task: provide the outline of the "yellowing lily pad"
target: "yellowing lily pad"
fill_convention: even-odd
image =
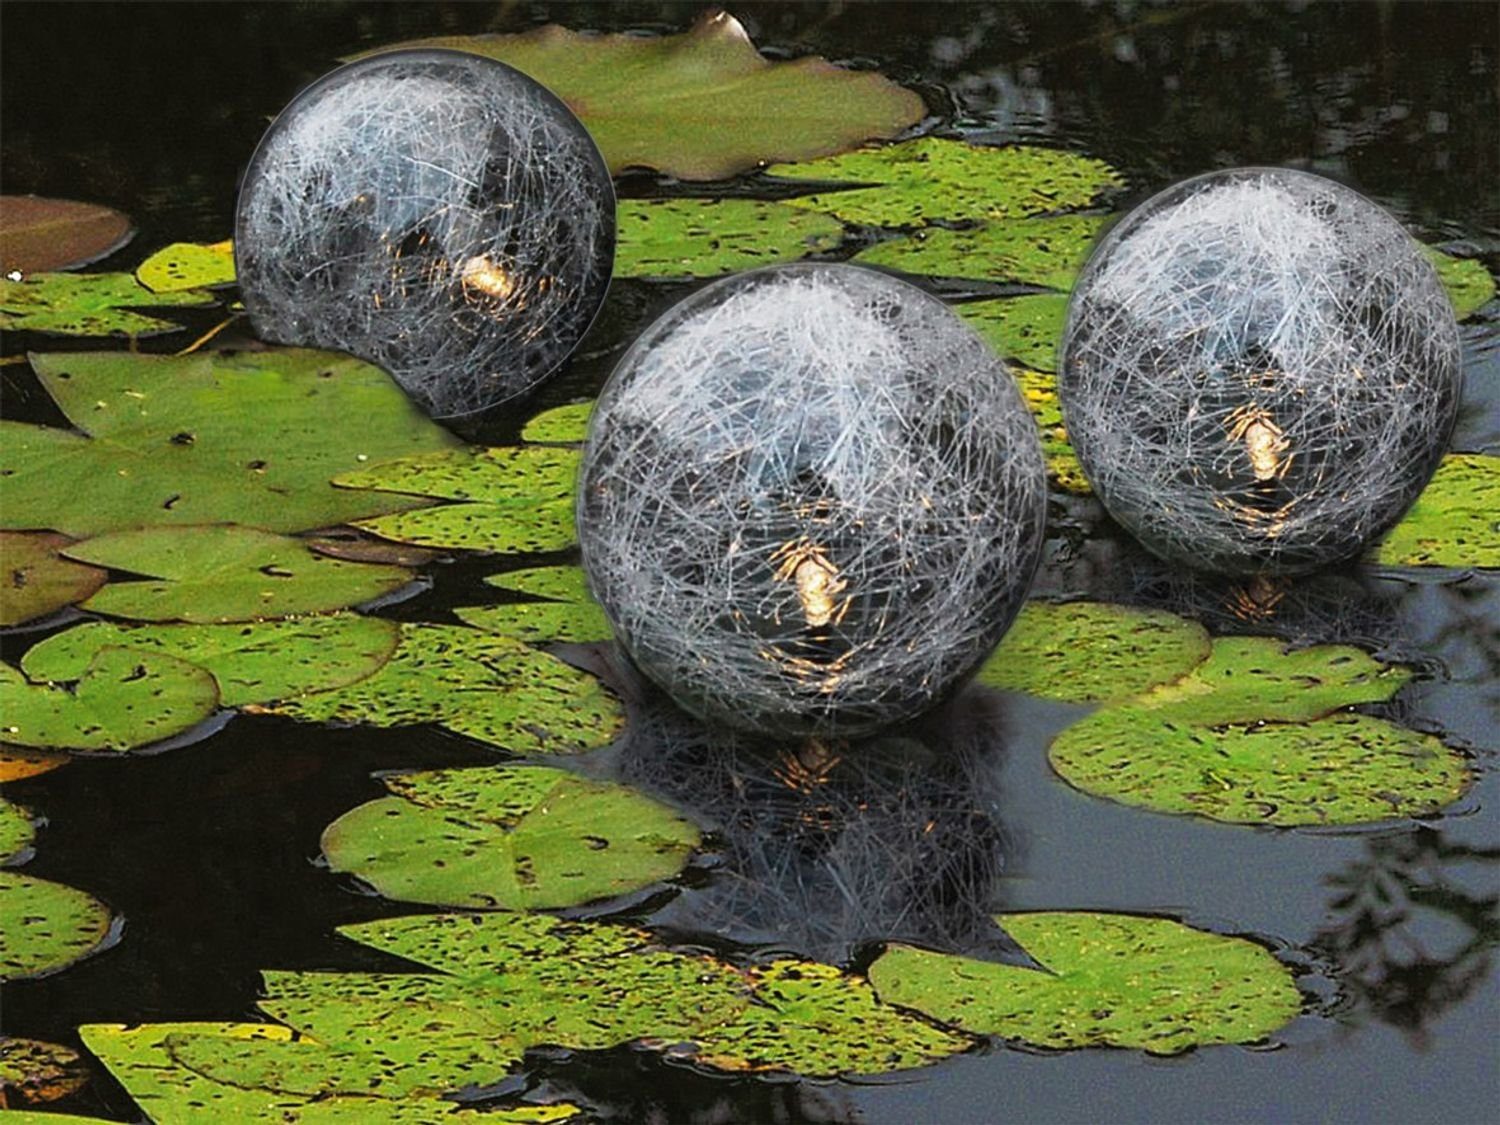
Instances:
[[[153,293],[168,293],[233,284],[236,276],[232,241],[227,240],[212,244],[173,243],[151,255],[136,269],[135,278]]]
[[[68,754],[43,752],[8,745],[0,741],[0,783],[20,780],[45,773],[64,765],[72,760]],[[0,730],[1,738],[4,730]]]
[[[33,273],[18,281],[0,276],[0,329],[33,331],[67,336],[150,336],[181,330],[181,324],[131,311],[140,308],[169,307],[201,307],[217,303],[213,294],[196,290],[185,290],[159,295],[143,286],[129,273],[78,274],[64,273]]]
[[[493,57],[530,75],[564,100],[589,130],[613,172],[640,165],[688,180],[720,180],[772,160],[799,160],[842,150],[865,139],[890,137],[920,120],[926,110],[920,97],[877,74],[845,70],[816,57],[772,62],[759,55],[739,21],[723,11],[708,11],[687,33],[657,37],[580,34],[552,24],[520,35],[439,37],[394,44],[387,48],[448,47]]]
[[[1431,566],[1457,568],[1500,568],[1500,457],[1482,454],[1451,454],[1443,458],[1431,481],[1401,522],[1385,537],[1376,550],[1376,561],[1391,566]]]
[[[1057,368],[1057,351],[1065,324],[1068,300],[1066,295],[1049,293],[995,300],[984,300],[957,305],[954,310],[1003,358],[1038,372],[1055,372]]]
[[[711,199],[622,200],[617,208],[618,238],[614,276],[650,278],[708,277],[797,259],[838,246],[844,235],[844,225],[834,218],[776,202],[741,198]]]
[[[1433,264],[1454,306],[1457,319],[1462,320],[1472,315],[1496,296],[1496,280],[1479,260],[1459,259],[1429,246],[1424,246],[1423,250]]]
[[[523,441],[547,444],[580,444],[585,440],[594,402],[590,401],[573,403],[543,411],[529,420],[522,429],[520,435]]]
[[[87,598],[103,585],[107,576],[103,570],[62,558],[57,552],[72,542],[68,537],[46,532],[0,532],[0,626],[16,625],[45,615]]]
[[[0,274],[72,269],[100,259],[125,245],[134,232],[130,219],[119,211],[96,204],[26,195],[0,195]]]
[[[82,1060],[76,1051],[58,1044],[33,1039],[0,1037],[0,1106],[21,1106],[43,1104],[74,1095],[87,1084],[88,1075]],[[2,1119],[8,1125],[16,1125],[13,1113],[6,1113]]]
[[[489,606],[457,607],[453,611],[459,619],[478,628],[535,643],[562,641],[579,643],[607,640],[612,636],[612,630],[602,610],[589,594],[584,573],[579,567],[542,567],[508,572],[486,578],[488,584],[548,599]]]
[[[554,769],[518,766],[431,771],[388,778],[387,785],[397,795],[367,803],[338,818],[323,834],[323,848],[333,870],[355,874],[388,898],[445,906],[511,909],[540,909],[570,906],[631,891],[677,874],[699,842],[698,830],[666,807],[624,786],[591,781]]]
[[[900,238],[878,242],[856,255],[855,262],[918,275],[978,279],[993,282],[1021,283],[1065,291],[1072,287],[1091,246],[1106,221],[1095,215],[1061,215],[1035,218],[1007,220],[965,229],[926,227]]]
[[[1289,972],[1264,948],[1247,940],[1206,933],[1167,919],[1078,912],[1000,914],[995,920],[1042,966],[1042,970],[985,962],[898,945],[890,947],[870,968],[869,978],[883,1001],[919,1011],[976,1034],[996,1035],[1057,1049],[1113,1045],[1166,1055],[1209,1044],[1254,1042],[1267,1036],[1300,1014],[1301,998]]]
[[[34,978],[55,972],[94,952],[110,936],[111,916],[109,909],[91,896],[76,888],[8,870],[0,870],[0,981]]]
[[[1074,495],[1090,495],[1092,490],[1064,429],[1055,374],[1018,367],[1011,368],[1024,401],[1036,420],[1041,438],[1043,453],[1049,479],[1059,488]]]

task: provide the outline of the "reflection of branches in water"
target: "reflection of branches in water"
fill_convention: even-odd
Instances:
[[[626,779],[686,808],[722,833],[726,862],[707,887],[684,895],[653,920],[658,924],[793,951],[823,960],[846,961],[865,942],[891,938],[994,956],[1015,951],[988,914],[1008,840],[992,809],[998,799],[999,719],[992,694],[976,690],[960,697],[925,725],[855,742],[834,741],[772,742],[707,727],[663,701],[648,704],[633,724],[619,764]]]
[[[1500,857],[1500,848],[1474,848],[1446,843],[1440,832],[1423,826],[1405,834],[1369,838],[1366,857],[1327,880],[1337,895],[1329,905],[1336,921],[1320,931],[1312,944],[1340,967],[1340,974],[1356,1003],[1346,1019],[1355,1025],[1372,1018],[1405,1031],[1418,1047],[1427,1045],[1429,1025],[1472,993],[1490,971],[1493,948],[1500,939],[1499,894],[1476,894],[1462,885],[1454,869],[1462,865],[1493,865]]]

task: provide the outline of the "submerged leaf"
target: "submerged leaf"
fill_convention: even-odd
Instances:
[[[999,914],[995,920],[1043,967],[1042,971],[893,945],[870,967],[869,978],[883,1001],[918,1010],[976,1034],[997,1035],[1057,1049],[1102,1046],[1137,1048],[1156,1054],[1171,1054],[1207,1044],[1251,1042],[1262,1039],[1297,1016],[1302,1002],[1290,973],[1264,948],[1250,941],[1207,933],[1167,919],[1077,912]]]
[[[843,224],[831,217],[778,202],[741,198],[711,199],[677,198],[621,201],[617,209],[619,228],[614,276],[650,278],[707,277],[794,260],[837,247],[844,235]]]
[[[1057,352],[1065,324],[1068,301],[1067,295],[1049,293],[1003,299],[966,302],[953,308],[1002,358],[1038,372],[1055,372],[1057,368]]]
[[[57,552],[72,542],[68,537],[46,532],[0,532],[0,621],[0,626],[11,626],[44,616],[88,597],[103,585],[107,576],[103,570],[62,558]]]
[[[96,204],[23,195],[0,195],[0,274],[66,270],[93,262],[124,246],[134,233],[130,219],[121,212]]]
[[[64,765],[72,760],[68,754],[49,753],[12,746],[0,742],[0,783],[20,780],[45,773]]]
[[[226,240],[213,244],[173,243],[151,255],[136,269],[135,278],[154,293],[166,293],[231,284],[236,280],[233,241]]]
[[[522,428],[520,435],[523,441],[545,444],[580,444],[586,439],[589,421],[595,404],[590,401],[573,403],[543,411],[529,420]]]
[[[19,282],[0,276],[0,329],[33,331],[67,336],[150,336],[181,330],[182,325],[128,310],[146,307],[203,307],[217,302],[211,293],[191,289],[160,295],[143,286],[129,273],[78,274],[32,273]]]
[[[967,229],[923,228],[906,237],[879,242],[855,255],[855,262],[919,275],[978,279],[993,282],[1021,283],[1065,291],[1072,287],[1092,244],[1104,224],[1103,217],[1088,215],[1066,215],[1049,217],[1009,220]]]
[[[59,1100],[75,1094],[88,1083],[88,1074],[81,1058],[76,1051],[58,1044],[31,1039],[0,1037],[0,1106],[35,1105]],[[13,1114],[7,1113],[3,1119],[7,1125],[15,1125]],[[47,1117],[46,1122],[65,1119]]]
[[[107,906],[77,888],[7,870],[0,870],[0,981],[38,977],[54,972],[92,953],[109,938],[112,917]]]
[[[1429,484],[1399,524],[1389,532],[1376,550],[1376,561],[1387,566],[1432,566],[1458,568],[1500,568],[1500,457],[1482,454],[1450,454],[1444,457]]]

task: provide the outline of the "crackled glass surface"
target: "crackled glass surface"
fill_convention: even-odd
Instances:
[[[1394,525],[1434,472],[1455,420],[1462,380],[1459,336],[1451,306],[1432,267],[1395,219],[1359,194],[1323,177],[1289,170],[1252,168],[1218,172],[1186,181],[1148,200],[1122,220],[1096,248],[1075,289],[1062,351],[1060,389],[1066,427],[1089,481],[1110,513],[1156,554],[1192,566],[1231,573],[1304,571],[1354,555]]]
[[[590,137],[564,104],[532,79],[496,61],[455,50],[395,51],[354,62],[324,77],[298,96],[265,134],[246,175],[237,214],[236,254],[239,282],[254,329],[264,340],[342,349],[384,367],[430,413],[440,418],[472,413],[528,391],[566,359],[593,320],[607,290],[614,248],[614,196],[608,171]]]
[[[581,473],[578,526],[589,581],[631,658],[685,708],[710,720],[769,733],[846,735],[871,731],[930,707],[973,670],[998,641],[1025,597],[1042,546],[1045,472],[1035,426],[1002,362],[942,303],[887,275],[850,266],[807,263],[739,275],[692,294],[648,329],[619,364],[596,406]]]

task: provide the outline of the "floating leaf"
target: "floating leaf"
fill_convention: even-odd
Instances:
[[[460,620],[479,628],[535,643],[561,641],[580,643],[607,640],[612,636],[612,630],[602,610],[589,594],[584,573],[579,567],[542,567],[508,572],[486,578],[488,584],[537,596],[548,600],[490,606],[458,607],[453,611]]]
[[[439,770],[387,778],[387,785],[397,796],[369,802],[338,818],[323,834],[323,849],[333,870],[357,875],[389,899],[446,906],[512,909],[543,909],[575,905],[635,890],[679,873],[699,841],[697,829],[669,809],[625,786],[591,781],[555,769],[519,766]]]
[[[1068,297],[1061,294],[1039,294],[998,300],[984,300],[957,305],[954,309],[1003,358],[1039,372],[1055,372],[1057,368],[1057,351],[1065,325]]]
[[[343,686],[375,673],[394,653],[400,633],[395,622],[349,614],[227,625],[179,625],[135,626],[95,621],[61,632],[32,647],[22,658],[21,667],[33,680],[69,681],[79,678],[100,649],[114,647],[163,652],[208,670],[218,683],[221,703],[228,707],[284,699]]]
[[[687,180],[721,180],[771,160],[798,160],[838,151],[866,139],[890,137],[921,119],[926,110],[920,97],[875,73],[847,71],[815,56],[775,63],[760,56],[740,23],[727,13],[711,11],[685,33],[652,38],[633,34],[587,35],[550,25],[517,35],[438,37],[394,44],[384,49],[446,46],[495,58],[530,75],[564,100],[588,128],[613,172],[642,165]]]
[[[30,196],[4,195],[0,197],[0,274],[64,270],[84,265],[104,257],[125,245],[134,232],[130,219],[119,211],[95,204]]]
[[[1451,454],[1444,457],[1430,482],[1401,522],[1392,529],[1376,550],[1377,562],[1391,566],[1433,566],[1459,568],[1500,568],[1500,457],[1481,454]]]
[[[62,1045],[31,1039],[0,1037],[0,1106],[33,1105],[56,1101],[75,1094],[87,1084],[88,1074],[78,1053]],[[14,1114],[6,1114],[3,1119],[9,1125],[14,1121]],[[47,1121],[60,1120],[48,1116]]]
[[[188,730],[210,716],[219,706],[216,682],[207,671],[169,655],[120,649],[102,649],[72,688],[31,683],[9,664],[0,664],[0,715],[4,716],[0,733],[8,742],[29,747],[90,751],[125,750],[154,743]]]
[[[530,419],[521,430],[521,439],[528,442],[548,444],[579,444],[585,440],[589,421],[595,404],[591,400],[557,407],[544,411]]]
[[[109,909],[91,896],[76,888],[7,870],[0,870],[0,981],[31,978],[52,973],[94,952],[110,936],[111,918]]]
[[[83,604],[86,609],[103,614],[149,621],[180,621],[203,624],[280,617],[333,610],[381,597],[410,583],[414,574],[404,568],[345,562],[314,552],[298,539],[226,524],[200,527],[154,528],[117,532],[90,539],[67,549],[68,556],[88,563],[147,576],[156,580],[113,582]]]
[[[258,709],[309,722],[367,723],[381,728],[430,722],[516,752],[569,753],[609,743],[624,722],[619,703],[591,677],[516,640],[462,627],[407,623],[393,658],[373,675],[344,687]]]
[[[154,293],[167,293],[232,284],[236,278],[232,240],[211,244],[173,243],[151,255],[136,269],[135,278]]]
[[[23,808],[0,797],[0,864],[9,863],[30,847],[35,835],[35,826],[30,813]]]
[[[579,566],[551,566],[526,568],[503,572],[486,578],[485,583],[496,587],[561,602],[579,603],[592,602],[586,574]]]
[[[454,446],[457,440],[422,416],[383,370],[341,354],[301,349],[279,349],[250,353],[204,353],[174,358],[116,352],[32,355],[33,367],[66,416],[86,434],[0,420],[0,524],[9,528],[49,527],[79,537],[120,529],[169,524],[235,523],[275,531],[301,531],[410,507],[418,501],[381,493],[333,488],[329,478],[363,463]]]
[[[837,247],[845,234],[843,224],[829,216],[770,201],[741,198],[712,199],[678,198],[670,199],[621,201],[617,209],[619,229],[614,271],[616,277],[651,278],[707,277],[793,260]]]
[[[72,760],[68,755],[28,750],[0,743],[0,783],[20,780],[42,774],[66,764]]]
[[[340,527],[302,538],[308,547],[320,554],[353,562],[390,564],[414,569],[425,566],[441,557],[441,552],[389,541],[351,527]]]
[[[1076,495],[1090,495],[1091,488],[1063,427],[1056,375],[1013,366],[1011,370],[1024,401],[1036,420],[1041,439],[1044,458],[1049,478],[1063,490]]]
[[[217,302],[213,294],[189,289],[162,295],[151,292],[128,273],[79,274],[32,273],[18,282],[0,276],[0,329],[33,331],[67,336],[150,336],[180,330],[182,325],[128,310],[145,307],[203,307]]]
[[[1168,612],[1089,602],[1062,603],[1028,602],[994,654],[980,669],[977,680],[992,686],[1070,702],[1094,702],[1126,698],[1182,677],[1209,656],[1210,639],[1201,625]]]
[[[1434,266],[1454,306],[1457,319],[1462,320],[1472,315],[1496,296],[1496,280],[1479,260],[1471,259],[1458,259],[1430,246],[1422,246],[1423,250]]]
[[[871,148],[798,164],[775,165],[768,172],[787,179],[831,181],[860,186],[803,196],[789,201],[792,205],[829,213],[851,223],[882,227],[911,227],[938,221],[1007,220],[1093,205],[1105,191],[1124,183],[1118,173],[1104,162],[1067,151],[1022,145],[994,147],[935,137],[924,137],[897,144]]]
[[[1039,218],[1011,220],[968,229],[924,228],[905,237],[878,242],[854,256],[857,263],[887,268],[917,275],[978,279],[993,282],[1021,283],[1061,290],[1070,290],[1105,219],[1089,215],[1065,215]]]
[[[1171,1054],[1207,1044],[1252,1042],[1264,1038],[1300,1014],[1301,998],[1288,970],[1262,947],[1250,941],[1210,934],[1167,919],[1077,912],[999,914],[995,920],[1043,967],[1043,971],[893,945],[870,967],[869,978],[883,1001],[920,1011],[976,1034],[997,1035],[1057,1049],[1102,1046],[1137,1048],[1156,1054]]]
[[[58,550],[72,542],[68,537],[46,532],[0,532],[0,622],[0,626],[11,626],[44,616],[88,597],[103,585],[107,576],[104,571],[59,557]]]
[[[473,503],[447,504],[358,521],[359,527],[398,542],[439,549],[487,551],[497,553],[540,553],[567,549],[577,543],[572,500],[536,504],[514,503],[507,504]]]

